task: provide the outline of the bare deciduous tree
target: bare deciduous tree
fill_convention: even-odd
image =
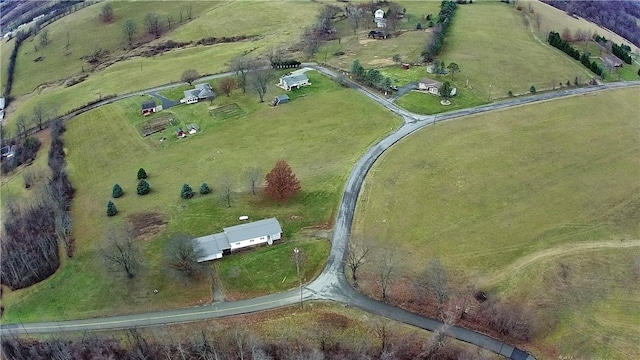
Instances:
[[[361,7],[355,6],[347,6],[347,16],[348,22],[355,35],[359,29],[361,24],[365,21],[365,13]]]
[[[183,73],[181,77],[182,81],[186,82],[190,85],[192,85],[193,81],[194,81],[200,77],[199,73],[194,69],[188,69],[183,72]]]
[[[357,270],[365,263],[365,259],[370,252],[370,248],[368,244],[366,244],[364,239],[360,238],[352,238],[349,242],[348,247],[348,251],[346,257],[346,264],[351,271],[352,279],[356,287],[358,286],[357,274]]]
[[[263,62],[256,63],[254,68],[249,74],[249,80],[253,89],[259,95],[260,102],[264,102],[264,97],[267,91],[267,86],[274,76],[273,69],[267,63]]]
[[[386,302],[388,288],[394,275],[396,264],[395,255],[388,250],[386,250],[380,257],[378,261],[377,268],[377,275],[378,281],[380,285],[381,291],[381,300]]]
[[[41,104],[39,103],[34,107],[33,112],[33,116],[32,118],[35,125],[37,125],[39,130],[43,129],[48,117],[46,113],[45,107]]]
[[[202,248],[194,246],[191,238],[184,234],[176,234],[170,238],[165,246],[165,259],[169,268],[173,270],[175,274],[177,274],[179,278],[190,280],[194,280],[200,278],[203,274],[206,268],[198,262],[198,258],[203,256],[204,253]]]
[[[248,83],[248,75],[253,68],[254,60],[249,58],[244,55],[233,58],[230,64],[230,68],[236,75],[236,79],[237,85],[241,88],[243,92],[246,92],[247,87]]]
[[[251,188],[252,195],[256,195],[256,187],[260,185],[259,181],[263,180],[262,179],[262,170],[259,168],[255,167],[251,167],[247,170],[246,174],[249,184]]]
[[[100,17],[102,21],[108,23],[112,21],[114,17],[113,8],[112,4],[109,1],[102,6],[101,10]]]
[[[137,26],[136,22],[132,19],[128,19],[123,23],[122,28],[123,35],[129,47],[131,47],[133,43],[133,38],[135,34],[137,31]]]
[[[449,296],[448,289],[448,279],[446,270],[440,259],[437,257],[429,260],[426,270],[424,272],[424,287],[433,294],[437,302],[439,312],[442,313],[442,307]]]
[[[28,129],[28,123],[27,118],[23,115],[19,115],[16,121],[16,131],[18,136],[22,138],[26,137]]]
[[[145,24],[147,28],[147,32],[152,35],[154,35],[157,39],[162,33],[162,25],[160,17],[157,14],[153,13],[148,13],[145,17]]]
[[[303,51],[307,56],[308,58],[312,58],[319,50],[323,42],[321,38],[318,34],[315,29],[311,28],[306,28],[301,38],[301,42]]]
[[[124,272],[129,279],[133,278],[137,272],[141,264],[140,257],[140,251],[135,241],[133,233],[131,230],[121,226],[109,226],[104,237],[104,242],[100,252],[109,269],[114,272]]]
[[[234,79],[230,77],[227,77],[223,79],[219,82],[218,89],[221,93],[224,93],[228,97],[237,86],[235,79]]]
[[[233,191],[233,183],[229,176],[225,176],[218,181],[218,188],[220,192],[220,197],[222,201],[226,203],[227,207],[230,208],[231,206],[234,194]]]
[[[47,29],[43,29],[40,33],[39,38],[39,42],[41,46],[46,46],[49,42],[49,38],[48,31]]]

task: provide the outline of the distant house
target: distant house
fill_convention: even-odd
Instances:
[[[443,84],[437,81],[428,78],[424,78],[419,81],[418,88],[420,90],[422,90],[434,95],[440,96],[440,90]],[[457,93],[457,89],[453,86],[449,95],[453,96]]]
[[[15,156],[17,152],[17,147],[15,144],[10,146],[5,146],[1,148],[0,153],[1,153],[1,157],[5,158],[11,158]]]
[[[148,115],[157,111],[156,106],[156,101],[152,99],[153,100],[144,101],[141,106],[141,111],[142,115]]]
[[[179,101],[182,103],[192,104],[201,101],[199,100],[204,100],[215,97],[215,95],[209,83],[203,83],[201,84],[196,84],[194,89],[184,91],[184,98]]]
[[[282,231],[280,224],[276,218],[271,218],[230,227],[223,228],[224,232],[209,235],[193,239],[193,245],[199,256],[197,261],[202,262],[221,258],[231,253],[231,251],[266,243],[272,245],[274,241],[281,239]]]
[[[275,106],[286,103],[289,101],[289,96],[285,94],[283,94],[275,97],[273,102],[271,103],[274,107]]]
[[[4,118],[5,100],[5,98],[4,97],[0,97],[0,120],[1,122]]]
[[[604,54],[603,58],[602,58],[605,63],[606,67],[622,67],[623,65],[623,61],[617,57],[611,54]]]
[[[294,88],[298,89],[303,86],[307,86],[311,85],[306,75],[302,74],[296,75],[289,75],[281,77],[279,82],[277,86],[285,90],[289,91]]]
[[[374,13],[374,23],[375,21],[377,27],[380,28],[382,28],[386,27],[386,20],[384,17],[385,13],[384,10],[380,9],[377,9]]]

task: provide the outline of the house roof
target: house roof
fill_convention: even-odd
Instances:
[[[224,232],[228,239],[229,243],[232,243],[257,237],[277,234],[283,232],[277,219],[273,218],[270,218],[249,223],[237,225],[232,227],[224,228]]]
[[[276,100],[281,101],[285,100],[289,100],[289,96],[287,94],[284,94],[276,96]]]
[[[420,84],[422,84],[425,86],[431,86],[435,87],[439,89],[442,85],[443,84],[435,80],[428,78],[424,78],[420,80]]]
[[[297,74],[299,75],[292,75],[284,76],[281,78],[283,82],[289,86],[294,85],[297,83],[301,82],[308,81],[308,77],[306,75],[302,74]]]
[[[5,107],[5,99],[4,97],[0,97],[0,110],[4,109]]]
[[[196,84],[194,89],[187,90],[183,92],[186,99],[194,98],[198,98],[200,99],[212,97],[215,95],[211,87],[208,83],[203,83],[201,84]]]
[[[217,233],[193,239],[194,246],[199,246],[200,250],[199,256],[197,260],[200,262],[210,260],[220,256],[216,255],[221,255],[224,250],[230,249],[229,242],[225,233]]]
[[[154,108],[156,107],[156,103],[155,100],[147,100],[149,101],[144,101],[142,104],[142,109],[144,110]]]
[[[615,66],[619,66],[623,65],[622,60],[621,60],[615,56],[610,54],[605,54],[603,60],[608,63],[612,64]]]

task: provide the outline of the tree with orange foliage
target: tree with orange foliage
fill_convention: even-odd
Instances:
[[[293,173],[291,168],[285,160],[279,160],[274,167],[265,177],[266,182],[265,193],[273,200],[279,202],[285,202],[299,193],[301,189],[300,182]]]

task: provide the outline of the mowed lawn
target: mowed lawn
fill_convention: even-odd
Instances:
[[[460,73],[456,75],[466,86],[466,79],[471,88],[488,98],[491,91],[491,99],[506,97],[509,90],[516,94],[528,93],[533,84],[538,91],[552,88],[552,83],[571,81],[577,76],[584,82],[591,73],[581,65],[550,46],[537,42],[528,28],[524,25],[521,14],[512,6],[497,2],[475,2],[471,5],[463,5],[458,7],[449,30],[442,53],[438,58],[446,63],[455,62],[460,66]]]
[[[39,35],[32,36],[22,43],[17,60],[13,90],[13,95],[22,95],[32,92],[38,85],[51,82],[81,73],[83,68],[87,71],[92,66],[82,59],[97,47],[113,56],[126,52],[122,29],[125,20],[132,19],[137,23],[137,31],[134,37],[136,42],[146,36],[145,17],[148,13],[158,14],[166,27],[166,16],[172,16],[172,28],[177,26],[181,10],[183,14],[183,24],[187,22],[186,11],[187,4],[179,1],[110,1],[113,7],[114,19],[111,23],[103,23],[99,18],[104,3],[94,4],[64,17],[43,28],[48,31],[50,42],[45,46],[39,45]],[[205,1],[197,2],[191,2],[193,22],[208,9],[216,5],[215,2]],[[37,57],[42,57],[42,61],[34,62]],[[3,74],[6,70],[6,63],[3,63]],[[67,40],[70,44],[67,50]]]
[[[542,351],[582,358],[597,354],[603,358],[638,358],[640,292],[638,267],[640,185],[638,181],[640,166],[638,132],[637,87],[574,97],[456,120],[427,128],[399,143],[380,159],[365,182],[356,213],[353,235],[370,239],[376,247],[394,248],[401,257],[405,277],[421,272],[430,258],[440,257],[449,271],[452,284],[470,284],[509,301],[524,303],[533,308],[540,323],[534,345]],[[561,272],[565,279],[558,283]]]
[[[168,140],[160,143],[158,134],[143,139],[138,132],[140,99],[129,99],[84,114],[68,122],[65,137],[68,168],[72,182],[77,190],[72,209],[77,250],[76,258],[70,260],[51,278],[28,289],[3,294],[6,320],[10,322],[85,317],[194,305],[211,300],[211,283],[179,284],[170,279],[162,262],[162,247],[170,235],[178,232],[199,236],[221,231],[222,227],[235,225],[239,216],[246,215],[255,220],[275,216],[282,222],[285,241],[270,248],[263,248],[226,258],[219,271],[225,291],[232,296],[279,291],[297,286],[297,279],[291,256],[292,245],[299,246],[307,257],[302,270],[303,279],[310,280],[322,269],[329,247],[328,241],[317,239],[308,227],[330,224],[351,166],[367,148],[399,125],[400,120],[355,91],[341,87],[318,74],[311,73],[312,86],[306,89],[306,94],[283,106],[273,107],[258,102],[257,96],[236,91],[231,97],[219,97],[212,106],[234,103],[244,110],[245,116],[222,120],[208,114],[209,102],[173,108],[169,114],[187,123],[197,123],[203,131],[178,142],[171,131],[163,134]],[[96,248],[109,224],[125,222],[131,215],[151,212],[160,214],[167,223],[160,232],[139,242],[144,252],[145,269],[136,280],[128,281],[102,270]],[[303,192],[288,204],[279,205],[250,194],[245,172],[252,165],[268,172],[279,159],[287,160],[301,182]],[[209,182],[214,194],[183,200],[179,196],[182,183],[188,183],[196,190],[202,182]],[[119,212],[115,218],[108,218],[105,213],[112,187],[117,181],[123,188],[126,195],[114,201]],[[145,167],[152,192],[143,198],[135,194],[136,174],[139,167]],[[222,178],[231,179],[234,196],[231,209],[221,200],[219,184]],[[284,92],[271,86],[269,96]]]

